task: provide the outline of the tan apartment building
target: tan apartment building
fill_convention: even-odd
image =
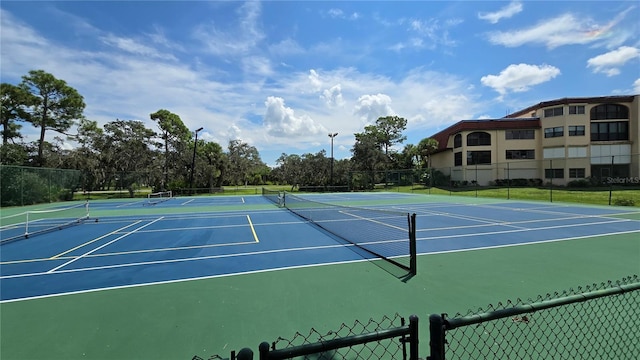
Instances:
[[[563,185],[575,179],[597,178],[605,182],[640,183],[640,95],[579,98],[565,98],[542,102],[498,119],[463,120],[431,136],[439,142],[438,150],[431,156],[432,167],[450,177],[451,181],[487,185],[506,179],[528,179],[535,182]]]

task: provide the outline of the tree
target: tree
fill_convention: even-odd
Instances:
[[[420,163],[425,167],[430,168],[431,166],[430,160],[430,156],[437,150],[439,145],[438,141],[432,138],[423,138],[417,146],[417,151],[421,159]]]
[[[223,178],[226,156],[223,152],[222,148],[218,143],[212,142],[206,142],[200,139],[197,149],[195,180],[196,187],[204,186],[209,189],[222,187]]]
[[[34,105],[36,99],[30,93],[26,92],[24,88],[3,82],[0,86],[0,119],[3,127],[2,132],[2,144],[5,145],[10,141],[15,144],[14,139],[23,137],[20,133],[21,125],[16,121],[27,121],[29,114],[26,108]]]
[[[83,171],[83,178],[84,182],[83,186],[85,190],[98,190],[104,183],[107,178],[106,167],[102,165],[103,158],[109,154],[110,150],[105,147],[105,139],[103,129],[98,126],[97,122],[86,119],[81,119],[77,129],[78,133],[70,138],[78,143],[80,146],[74,149],[70,152],[66,164],[70,168],[77,169]]]
[[[228,157],[230,168],[230,172],[227,177],[231,185],[245,185],[250,181],[255,184],[263,180],[255,177],[263,173],[266,165],[262,161],[256,148],[245,143],[240,140],[230,140],[228,147]]]
[[[161,131],[160,136],[164,143],[164,163],[163,168],[164,180],[161,186],[164,190],[167,188],[169,181],[169,166],[171,158],[178,160],[178,156],[172,156],[170,155],[173,151],[173,155],[177,152],[183,151],[187,148],[186,143],[191,136],[191,134],[178,115],[174,114],[169,111],[164,109],[161,109],[150,115],[151,120],[157,121]],[[179,166],[176,161],[172,163]]]
[[[406,119],[396,116],[389,116],[385,117],[381,117],[377,119],[375,125],[365,126],[365,133],[371,134],[382,147],[384,150],[385,155],[389,156],[389,149],[393,146],[401,143],[406,140],[406,136],[402,135],[402,131],[406,129],[407,121]]]
[[[40,135],[38,143],[38,148],[37,163],[40,165],[44,164],[44,153],[46,131],[51,130],[63,134],[73,126],[77,120],[82,118],[85,105],[83,98],[75,89],[67,85],[65,81],[56,78],[52,75],[42,70],[31,70],[28,75],[22,77],[23,81],[19,86],[34,97],[34,103],[30,106],[28,119],[35,127],[40,128]]]
[[[291,185],[291,191],[293,191],[298,184],[302,181],[302,173],[303,169],[302,164],[302,159],[299,155],[295,154],[288,155],[283,152],[276,162],[278,166],[274,171],[276,175],[279,182],[285,184]]]
[[[103,163],[111,171],[111,175],[116,182],[116,189],[128,189],[132,198],[137,185],[149,181],[149,174],[144,171],[151,167],[155,157],[155,153],[151,148],[154,144],[153,140],[156,134],[153,130],[146,128],[141,121],[127,120],[116,120],[105,124],[104,128],[105,132],[104,136]]]

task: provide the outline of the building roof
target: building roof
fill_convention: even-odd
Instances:
[[[502,118],[498,119],[466,120],[460,121],[430,137],[438,141],[438,151],[446,150],[446,148],[449,137],[461,131],[471,131],[476,130],[480,131],[485,130],[496,130],[519,129],[539,129],[541,125],[539,118]]]
[[[633,102],[635,95],[625,95],[623,96],[612,96],[590,97],[582,97],[564,98],[542,102],[506,116],[504,118],[517,118],[529,114],[537,109],[560,105],[577,104],[591,104],[593,103],[604,104],[626,102]]]
[[[575,104],[589,104],[594,103],[603,104],[627,102],[633,102],[636,95],[625,95],[623,96],[578,97],[568,98],[564,98],[542,102],[508,115],[503,118],[495,119],[469,120],[462,120],[431,136],[434,139],[438,141],[438,152],[445,150],[450,136],[462,131],[481,130],[532,129],[537,129],[541,127],[540,119],[536,117],[524,117],[532,114],[537,110],[543,108],[560,105]]]

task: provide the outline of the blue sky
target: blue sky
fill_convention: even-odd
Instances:
[[[250,2],[230,1],[1,1],[0,6],[1,81],[17,84],[30,69],[42,69],[66,81],[86,98],[85,116],[102,124],[116,119],[143,120],[149,128],[157,129],[148,114],[163,108],[178,114],[190,129],[205,127],[198,137],[219,143],[226,149],[229,140],[239,139],[257,148],[264,162],[273,167],[281,154],[330,153],[329,131],[339,133],[334,142],[334,154],[337,159],[349,158],[355,134],[381,116],[396,115],[408,119],[406,143],[414,144],[462,119],[498,118],[542,101],[568,97],[640,94],[640,4],[636,1],[279,1]],[[26,142],[38,139],[37,130],[25,124]]]

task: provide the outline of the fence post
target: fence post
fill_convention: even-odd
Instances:
[[[419,358],[418,352],[419,346],[418,321],[418,317],[415,315],[411,315],[409,318],[410,341],[409,354],[409,360],[418,360]]]
[[[240,360],[253,360],[253,352],[251,349],[247,348],[243,348],[238,352],[236,357],[235,358],[235,359]]]
[[[429,342],[430,353],[427,359],[430,360],[445,360],[445,340],[444,319],[444,315],[432,314],[429,318],[430,344]]]
[[[259,360],[266,360],[269,358],[270,344],[267,342],[262,342],[259,346]]]

